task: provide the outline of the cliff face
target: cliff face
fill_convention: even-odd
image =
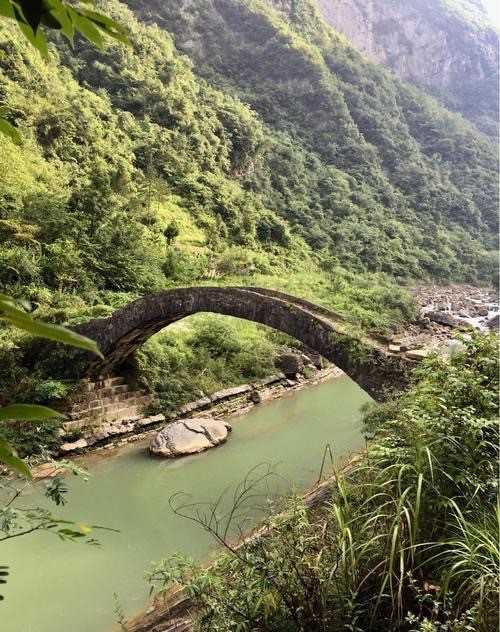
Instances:
[[[359,51],[371,60],[389,66],[398,77],[417,84],[442,100],[448,107],[463,114],[487,134],[495,134],[498,114],[498,36],[495,30],[488,22],[479,0],[454,0],[453,5],[451,0],[316,0],[325,20],[335,29],[345,35]]]

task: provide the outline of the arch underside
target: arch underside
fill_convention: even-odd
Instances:
[[[225,287],[196,287],[175,289],[145,296],[118,310],[109,318],[92,320],[75,328],[78,332],[96,340],[106,360],[91,363],[89,373],[103,375],[109,374],[153,335],[174,322],[191,315],[202,312],[210,312],[241,318],[268,326],[292,336],[339,367],[376,399],[382,399],[389,386],[400,388],[406,384],[406,366],[402,366],[401,359],[392,356],[376,345],[342,332],[338,315],[324,308],[280,292],[258,288]]]

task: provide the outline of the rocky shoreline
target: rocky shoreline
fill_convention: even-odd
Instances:
[[[131,443],[151,440],[160,430],[177,421],[186,420],[195,416],[199,418],[211,418],[217,420],[244,415],[257,405],[291,394],[306,387],[324,382],[330,379],[342,376],[343,372],[336,367],[330,366],[324,369],[316,369],[312,375],[297,374],[293,380],[282,373],[278,373],[253,383],[222,390],[181,406],[175,413],[141,417],[120,423],[112,434],[94,441],[90,437],[70,443],[65,447],[70,448],[59,453],[59,458],[88,457],[94,455],[108,456],[118,449]],[[36,480],[55,476],[62,471],[55,460],[32,467],[32,474]]]
[[[462,284],[454,284],[443,286],[433,284],[414,287],[412,291],[417,307],[417,314],[415,319],[390,336],[381,336],[382,341],[388,345],[389,352],[397,354],[404,353],[411,359],[419,360],[432,353],[446,354],[457,344],[454,340],[456,331],[466,335],[472,331],[499,331],[499,299],[497,290]]]

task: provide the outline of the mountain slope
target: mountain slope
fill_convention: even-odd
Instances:
[[[274,8],[254,0],[201,0],[130,2],[133,12],[117,0],[101,1],[101,8],[121,21],[130,32],[131,48],[114,45],[102,53],[80,40],[73,50],[58,39],[48,66],[8,28],[0,35],[0,93],[10,118],[20,126],[25,139],[22,148],[2,139],[3,178],[0,184],[0,282],[7,287],[27,288],[44,303],[42,288],[102,301],[102,292],[146,292],[168,284],[197,282],[234,273],[292,274],[307,266],[311,269],[383,272],[395,277],[424,277],[464,279],[489,278],[495,269],[497,172],[495,147],[485,136],[426,96],[367,61],[324,23],[311,1],[295,2],[296,20],[290,20],[290,3],[283,0]]]
[[[226,265],[220,251],[229,248],[246,247],[247,266],[282,269],[294,257],[304,257],[305,245],[290,237],[286,225],[256,197],[243,189],[233,175],[260,152],[265,132],[256,116],[239,101],[212,88],[194,76],[189,62],[176,52],[167,33],[133,24],[134,49],[115,47],[94,59],[87,82],[81,76],[86,56],[76,57],[62,46],[61,50],[68,67],[60,63],[60,54],[53,47],[51,63],[46,63],[11,29],[2,30],[0,48],[4,54],[0,62],[0,92],[12,119],[19,125],[25,139],[21,148],[2,137],[0,197],[0,282],[5,285],[44,286],[85,295],[100,290],[141,292],[163,287],[168,281],[196,278],[196,272]],[[173,219],[178,224],[187,254],[174,250],[164,232]],[[92,77],[99,88],[88,89]]]
[[[398,275],[432,274],[437,277],[467,276],[473,270],[489,275],[495,258],[486,256],[483,248],[495,248],[497,179],[495,145],[460,118],[451,114],[418,90],[400,82],[380,68],[364,60],[343,38],[329,29],[309,0],[273,2],[277,11],[264,2],[239,0],[160,1],[129,3],[142,20],[155,23],[174,34],[176,45],[194,60],[196,72],[221,89],[231,92],[253,107],[271,131],[268,148],[261,163],[244,176],[246,186],[263,193],[266,203],[287,218],[315,248],[326,247],[344,264],[381,270]]]
[[[383,0],[316,0],[326,22],[345,35],[368,59],[385,65],[392,69],[397,76],[423,87],[454,111],[460,112],[485,132],[495,137],[498,132],[499,55],[498,34],[480,4],[467,0],[397,0],[389,3]]]

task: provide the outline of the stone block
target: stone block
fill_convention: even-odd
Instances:
[[[231,388],[221,390],[214,393],[210,396],[210,401],[213,403],[217,402],[250,392],[253,388],[247,384],[242,385]]]
[[[137,407],[127,407],[125,408],[120,408],[114,411],[110,411],[109,414],[106,414],[106,419],[109,421],[116,421],[125,419],[133,417],[137,415]]]
[[[430,350],[426,349],[417,349],[415,350],[411,350],[406,353],[406,356],[411,359],[420,360],[421,360],[428,356],[430,352]]]
[[[103,382],[104,386],[108,387],[111,386],[122,385],[125,383],[125,379],[122,377],[117,376],[119,377],[112,377],[104,379]]]
[[[254,387],[265,386],[266,386],[277,383],[285,379],[285,375],[282,372],[275,374],[259,380],[254,383]]]
[[[209,406],[211,404],[211,400],[207,397],[203,397],[196,401],[187,403],[179,408],[179,415],[185,415],[196,410]]]
[[[74,421],[64,422],[61,427],[67,432],[65,433],[75,432],[85,427],[89,424],[89,418],[81,418]]]
[[[113,395],[114,395],[127,392],[129,391],[129,389],[128,385],[124,384],[119,384],[121,385],[112,386],[110,389],[111,392],[108,394]]]
[[[261,390],[254,390],[250,395],[250,400],[255,404],[262,403],[271,399],[273,391],[270,389],[263,389]]]
[[[137,425],[142,427],[165,421],[165,417],[162,413],[157,415],[143,418],[141,418],[137,421]]]
[[[83,439],[79,439],[78,441],[72,442],[63,443],[60,447],[60,451],[64,453],[86,448],[88,445],[87,440]]]

